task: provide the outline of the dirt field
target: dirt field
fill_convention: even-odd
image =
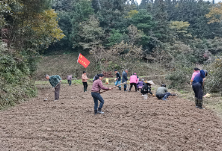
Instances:
[[[83,151],[126,151],[195,151],[222,151],[222,124],[219,118],[211,111],[207,109],[203,110],[196,109],[193,102],[176,98],[169,98],[167,102],[151,97],[144,101],[138,92],[125,92],[117,90],[113,90],[103,94],[102,95],[105,101],[103,109],[105,115],[93,115],[93,101],[90,92],[82,93],[82,87],[62,85],[61,90],[60,101],[53,102],[54,95],[51,89],[39,90],[39,96],[29,101],[16,106],[4,111],[0,111],[0,151],[36,151],[41,150],[48,151],[74,151],[78,150]],[[47,97],[52,98],[45,102],[42,100]]]

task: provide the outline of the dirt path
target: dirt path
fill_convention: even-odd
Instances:
[[[84,151],[90,150],[101,151],[122,151],[126,150],[131,151],[195,151],[222,151],[222,125],[220,119],[211,111],[207,109],[201,110],[195,108],[193,102],[176,98],[170,98],[167,102],[153,98],[148,98],[148,100],[143,100],[139,93],[135,92],[126,92],[115,90],[102,94],[105,101],[104,109],[105,115],[93,115],[93,101],[90,92],[84,93],[76,86],[62,85],[61,92],[60,101],[53,103],[51,99],[43,103],[43,98],[48,94],[53,99],[53,93],[51,89],[47,89],[43,91],[39,91],[39,97],[33,99],[28,102],[18,105],[5,111],[0,111],[0,151],[25,151],[29,150],[61,151],[73,151],[77,150]]]

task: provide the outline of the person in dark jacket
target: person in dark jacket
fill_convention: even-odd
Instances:
[[[192,83],[192,87],[195,94],[195,104],[197,108],[202,109],[203,109],[202,104],[203,106],[203,86],[204,80],[203,80],[207,75],[207,71],[201,70],[200,69],[200,73],[197,74],[194,78],[194,79]]]
[[[151,91],[151,84],[147,83],[144,83],[144,85],[141,90],[142,95],[144,95],[150,93],[152,96],[153,94]]]
[[[53,88],[54,86],[55,90],[55,100],[53,101],[58,101],[59,99],[60,88],[61,80],[62,80],[60,76],[59,75],[55,75],[51,76],[47,75],[45,76],[48,81],[49,79],[49,81]]]
[[[127,82],[128,78],[127,79],[128,70],[126,68],[124,72],[123,70],[122,77],[122,83]],[[125,89],[127,88],[127,84],[124,84],[124,91],[128,91]]]
[[[120,86],[121,82],[121,78],[120,73],[116,70],[114,70],[114,71],[116,75],[116,78],[115,81],[116,79],[115,84],[116,86],[119,85],[118,88],[119,86],[119,90],[121,90],[121,84]]]

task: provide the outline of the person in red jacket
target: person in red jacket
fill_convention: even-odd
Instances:
[[[106,90],[110,90],[113,88],[108,88],[103,86],[102,81],[102,80],[104,76],[103,74],[98,74],[95,78],[95,82],[94,80],[93,85],[91,91],[91,96],[93,97],[94,101],[94,112],[95,114],[99,113],[100,114],[104,114],[104,112],[102,112],[102,108],[104,103],[104,101],[101,95],[100,96],[100,91],[101,89]],[[100,102],[99,109],[98,107],[98,99]]]

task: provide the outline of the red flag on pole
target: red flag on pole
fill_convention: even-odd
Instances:
[[[85,67],[86,69],[90,63],[90,61],[89,61],[80,53],[78,58],[77,63],[79,63]]]

